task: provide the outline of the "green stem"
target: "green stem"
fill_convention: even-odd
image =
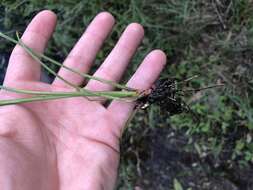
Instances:
[[[138,92],[134,91],[99,91],[95,92],[98,93],[98,94],[103,96],[104,95],[108,95],[113,97],[124,98],[137,98],[141,95]]]
[[[31,52],[31,48],[27,48],[27,47],[22,41],[19,37],[17,33],[18,43],[32,58],[38,62],[49,72],[55,76],[60,79],[68,85],[74,88],[78,91],[81,89],[72,83],[66,80],[55,72],[49,67],[40,60],[32,50]]]
[[[78,90],[74,92],[43,92],[39,91],[23,90],[7,87],[0,86],[0,90],[1,89],[17,93],[33,95],[39,95],[37,96],[28,98],[24,98],[13,100],[4,100],[0,101],[0,105],[6,105],[23,103],[37,101],[49,100],[62,98],[79,97],[101,97],[106,98],[112,100],[121,100],[126,98],[130,98],[133,100],[137,99],[140,95],[137,90],[119,84],[112,81],[106,80],[98,77],[94,77],[87,74],[82,73],[78,71],[68,67],[42,54],[39,54],[33,51],[32,49],[25,45],[19,37],[18,32],[17,35],[18,41],[0,32],[0,36],[12,42],[21,46],[31,57],[37,61],[50,73],[57,77],[70,86]],[[56,65],[64,67],[64,68],[73,72],[83,77],[99,81],[104,83],[109,84],[117,88],[128,90],[126,91],[90,91],[79,87],[64,79],[51,69],[44,63],[39,59],[42,58]]]
[[[10,87],[0,86],[0,89],[21,94],[35,95],[39,95],[60,96],[73,96],[92,97],[104,97],[112,99],[114,99],[119,98],[117,99],[124,98],[138,98],[139,94],[137,92],[129,91],[103,91],[89,92],[83,91],[65,92],[52,92],[46,91],[48,92],[42,91],[37,91],[18,89],[12,88]]]
[[[44,92],[21,90],[14,90],[15,92],[29,94],[37,94],[39,93],[44,94],[46,95],[41,95],[29,98],[24,98],[5,100],[0,100],[0,106],[3,106],[17,104],[33,102],[42,101],[59,99],[77,97],[82,97],[95,96],[92,94],[85,94],[87,95],[82,94],[79,92],[70,93],[66,92],[56,93],[48,92]],[[122,98],[134,97],[133,96],[134,94],[130,92],[128,92],[123,95],[123,93],[121,94],[121,98],[117,97],[109,96],[106,95],[111,93],[109,91],[107,92],[99,92],[100,94],[109,99],[115,100],[116,99],[122,100]],[[121,93],[119,92],[116,94],[118,95]],[[6,90],[8,88],[2,88]],[[112,93],[111,95],[113,95]]]
[[[71,68],[65,65],[60,63],[60,62],[54,60],[43,54],[40,54],[35,52],[30,48],[23,43],[21,44],[22,41],[17,41],[14,39],[0,32],[0,37],[2,37],[16,44],[18,44],[22,46],[26,51],[30,50],[29,51],[30,56],[32,54],[36,56],[37,57],[42,58],[56,65],[64,68],[74,73],[79,75],[80,76],[90,79],[95,80],[102,82],[106,84],[108,84],[117,88],[122,89],[128,90],[135,91],[135,89],[133,89],[124,85],[119,84],[115,82],[97,77],[93,76],[83,73],[82,73],[77,70]],[[47,68],[45,67],[49,72],[55,75],[55,74],[48,70],[48,66]],[[41,65],[44,66],[44,63]],[[59,75],[58,78],[60,78]],[[74,84],[70,85],[73,86],[73,85]],[[62,78],[61,79],[62,81]]]
[[[25,98],[16,99],[6,100],[0,100],[0,106],[10,105],[17,104],[26,103],[40,101],[53,100],[55,99],[70,98],[70,96],[35,96],[37,97]],[[74,97],[73,95],[72,97]]]
[[[89,75],[84,73],[79,72],[79,71],[66,66],[67,65],[61,64],[61,63],[50,58],[45,55],[36,53],[36,55],[56,65],[64,68],[67,70],[68,70],[76,74],[85,78],[91,79],[92,80],[96,80],[103,83],[108,84],[115,87],[121,89],[130,90],[132,91],[136,89],[133,89],[124,85],[122,85],[112,81],[104,79],[94,76]]]

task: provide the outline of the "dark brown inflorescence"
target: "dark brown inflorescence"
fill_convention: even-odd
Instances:
[[[138,99],[137,102],[138,107],[142,109],[146,109],[149,105],[153,104],[157,104],[164,111],[168,112],[171,116],[176,114],[180,114],[180,113],[189,111],[188,107],[187,106],[182,99],[179,93],[177,85],[177,80],[173,78],[166,78],[162,79],[159,79],[152,88],[148,91],[144,91],[143,96]]]

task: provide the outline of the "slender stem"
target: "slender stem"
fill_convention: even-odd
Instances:
[[[17,33],[18,40],[19,38],[19,43],[31,56],[41,64],[42,64],[42,66],[57,77],[59,78],[69,85],[77,89],[77,91],[82,91],[82,93],[85,93],[89,95],[93,94],[93,96],[101,96],[107,98],[112,99],[114,98],[111,97],[115,97],[114,99],[119,99],[120,97],[117,96],[121,96],[122,96],[122,94],[118,93],[114,93],[116,96],[111,96],[110,93],[94,92],[90,91],[86,89],[80,88],[69,82],[60,76],[51,69],[45,64],[37,57],[37,53],[35,53],[32,49],[28,47],[22,42]],[[100,79],[98,80],[104,81],[104,79]],[[90,78],[94,78],[92,77],[88,75]],[[59,62],[57,63],[61,65]],[[125,93],[124,92],[123,95],[124,96]],[[50,60],[52,61],[51,57]],[[134,94],[136,95],[135,91]],[[56,63],[56,61],[53,62]],[[113,81],[108,81],[111,82]]]
[[[85,78],[91,79],[92,80],[96,80],[103,83],[108,84],[115,87],[120,89],[131,90],[136,90],[134,89],[133,89],[124,85],[122,85],[112,81],[104,79],[94,76],[89,75],[84,73],[82,73],[77,70],[71,68],[55,60],[54,60],[47,56],[43,54],[40,54],[36,53],[36,55],[56,65],[64,68],[76,74]]]
[[[117,98],[135,98],[139,96],[140,95],[136,92],[130,91],[102,91],[90,92],[82,91],[66,92],[62,92],[38,91],[26,90],[13,88],[4,86],[0,86],[0,90],[1,89],[8,91],[22,94],[37,95],[41,95],[60,96],[74,96],[93,97],[104,97],[112,99]]]
[[[75,94],[84,95],[92,95],[92,93],[82,92],[78,91],[70,92],[58,92],[42,91],[38,91],[26,90],[13,88],[4,86],[0,86],[0,89],[7,90],[5,91],[13,92],[21,94],[38,95],[64,95],[62,96],[69,95],[77,95]]]
[[[0,100],[0,106],[10,105],[17,104],[33,102],[42,101],[59,99],[77,97],[82,97],[95,96],[92,94],[88,94],[84,95],[79,92],[70,93],[66,92],[48,94],[52,92],[43,92],[40,94],[47,94],[45,95],[41,95],[33,97],[28,98],[24,98],[5,100]],[[109,95],[109,92],[103,92],[106,94],[102,95],[108,99],[115,100],[115,99],[122,100],[122,98],[126,98],[133,97],[133,94],[130,94],[131,92],[126,93],[126,94],[120,98],[118,97],[109,96],[105,95],[108,93]],[[15,90],[15,92],[30,94],[36,94],[39,92],[27,91],[19,90]],[[100,93],[102,93],[101,91]]]
[[[17,104],[26,103],[40,101],[52,100],[56,99],[69,98],[71,97],[70,96],[37,96],[36,97],[26,98],[15,99],[5,100],[0,100],[0,106],[10,105]],[[72,97],[76,97],[75,96],[71,96]]]
[[[138,92],[134,91],[97,91],[97,94],[104,96],[102,95],[108,95],[113,97],[124,98],[137,98],[141,95]]]
[[[94,77],[87,74],[82,73],[66,66],[42,54],[39,54],[35,52],[30,48],[24,44],[17,33],[17,37],[18,41],[0,32],[0,36],[12,42],[21,46],[31,57],[37,61],[50,73],[57,77],[70,86],[78,90],[74,92],[46,92],[26,90],[12,88],[8,87],[0,86],[0,90],[1,89],[17,93],[33,95],[37,95],[38,96],[28,98],[24,98],[9,100],[0,100],[0,106],[5,105],[16,104],[37,101],[50,100],[62,98],[79,97],[101,97],[106,98],[112,100],[123,100],[126,98],[131,98],[131,100],[137,99],[141,94],[135,89],[130,88],[126,86],[107,80],[98,77]],[[64,67],[64,68],[73,72],[81,76],[88,78],[92,80],[96,80],[116,87],[120,89],[124,89],[127,91],[90,91],[79,87],[66,80],[60,76],[44,63],[39,59],[42,58],[56,65]]]
[[[35,52],[30,48],[23,43],[21,45],[21,39],[20,41],[16,41],[16,40],[0,32],[0,37],[2,37],[16,44],[18,44],[30,51],[30,53],[34,54],[37,57],[42,58],[56,65],[64,68],[74,73],[86,78],[99,81],[113,86],[117,88],[122,89],[128,90],[135,91],[135,89],[133,89],[124,85],[119,84],[115,82],[108,80],[93,76],[83,73],[82,73],[77,70],[71,68],[65,65],[60,63],[60,62],[54,60],[43,54],[37,53]],[[49,72],[51,73],[55,75],[55,74],[50,71]],[[43,66],[44,62],[42,65]],[[48,70],[47,67],[46,69]]]
[[[40,60],[29,47],[28,49],[27,47],[22,41],[19,37],[18,33],[17,35],[18,41],[19,46],[20,44],[22,48],[23,47],[26,52],[35,60],[41,64],[46,70],[55,76],[60,79],[68,85],[74,88],[79,91],[81,89],[72,83],[66,80],[62,77],[60,76],[49,67]]]
[[[10,41],[16,44],[18,44],[20,43],[16,40],[6,35],[1,32],[0,33],[0,37],[5,38],[5,39]]]

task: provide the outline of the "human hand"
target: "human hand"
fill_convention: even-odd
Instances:
[[[84,98],[71,98],[67,99],[47,101],[0,107],[0,149],[1,153],[0,158],[0,185],[2,189],[26,189],[47,190],[51,189],[68,190],[86,189],[88,190],[113,189],[116,179],[119,160],[119,140],[123,129],[134,107],[134,103],[114,101],[106,107],[100,102],[90,101]],[[21,89],[45,91],[67,91],[71,89],[59,79],[55,79],[51,85],[40,82],[40,65],[27,54],[20,46],[16,46],[11,55],[4,85]],[[63,63],[82,72],[88,72],[95,57],[114,24],[114,19],[109,13],[103,12],[96,16]],[[103,78],[118,82],[126,67],[142,39],[144,34],[143,29],[139,24],[133,23],[127,27],[114,48],[94,75]],[[42,53],[54,29],[56,22],[56,15],[50,11],[41,11],[30,23],[22,37],[24,43],[37,52]],[[127,86],[138,89],[148,89],[158,76],[166,62],[166,58],[163,52],[159,50],[155,50],[148,54],[136,72],[129,81]],[[84,79],[64,69],[60,69],[59,75],[77,85],[83,84]],[[111,86],[93,80],[88,82],[85,88],[92,90],[112,90]],[[23,95],[2,91],[0,91],[0,99],[22,98]]]

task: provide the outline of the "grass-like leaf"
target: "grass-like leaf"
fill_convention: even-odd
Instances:
[[[4,86],[0,86],[0,89],[5,90],[11,92],[22,94],[33,95],[32,97],[6,100],[0,100],[0,106],[16,104],[39,101],[51,100],[58,99],[76,97],[96,97],[105,98],[109,100],[129,100],[129,99],[133,101],[137,99],[141,94],[135,89],[130,88],[124,85],[119,84],[112,81],[107,80],[97,77],[92,76],[78,71],[61,64],[61,63],[50,58],[42,54],[38,54],[22,42],[17,32],[16,34],[18,41],[0,32],[0,36],[9,41],[19,45],[35,60],[44,68],[50,73],[64,82],[71,87],[73,87],[77,91],[69,92],[48,92],[19,89]],[[111,85],[119,89],[122,89],[122,91],[92,91],[82,88],[81,88],[66,80],[41,61],[41,58],[46,60],[55,65],[60,66],[68,70],[85,78],[92,80],[97,80],[97,81]]]
[[[22,41],[19,37],[18,32],[17,35],[18,41],[0,32],[0,36],[13,43],[21,45],[26,51],[29,54],[34,58],[36,57],[36,61],[37,60],[41,58],[44,59],[57,66],[61,67],[74,73],[85,78],[92,80],[96,80],[103,83],[108,84],[117,88],[122,89],[129,90],[133,90],[133,91],[135,90],[131,88],[121,84],[116,83],[116,82],[100,78],[101,77],[92,76],[88,74],[79,72],[79,71],[69,67],[43,54],[37,53],[22,42]],[[59,76],[57,76],[57,74],[46,65],[40,61],[38,62],[49,72],[55,76],[59,78],[69,85],[76,88],[76,86],[65,81],[66,80]]]

